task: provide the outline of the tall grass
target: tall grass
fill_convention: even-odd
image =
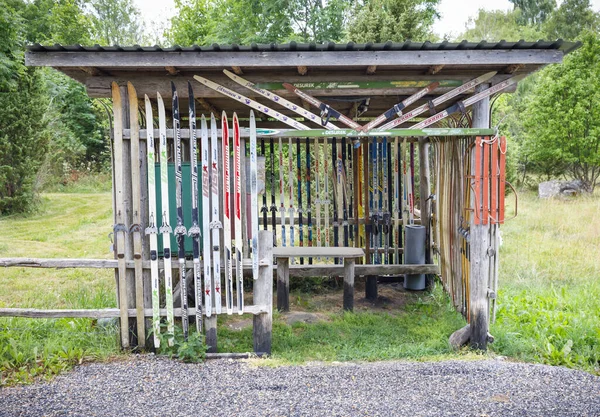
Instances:
[[[504,243],[500,250],[501,268],[497,322],[490,328],[497,339],[492,349],[501,354],[526,360],[581,368],[600,373],[600,200],[597,196],[585,196],[571,200],[540,200],[532,193],[526,193],[521,196],[519,216],[514,220],[508,221],[502,228]]]

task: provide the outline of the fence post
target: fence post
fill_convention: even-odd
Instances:
[[[267,307],[267,312],[259,315],[255,315],[253,319],[253,346],[256,353],[271,354],[273,303],[273,272],[272,268],[273,260],[273,236],[271,231],[260,230],[259,233],[259,248],[258,252],[259,262],[259,273],[258,278],[253,284],[253,303],[256,305],[263,305]]]

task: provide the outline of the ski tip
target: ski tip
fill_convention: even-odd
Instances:
[[[223,110],[221,115],[221,119],[226,123],[227,120],[227,116],[225,111]]]
[[[144,99],[146,103],[146,104],[150,104],[150,100],[147,94],[144,94]]]
[[[211,112],[211,123],[214,124],[216,123],[216,117],[215,119],[214,113]]]
[[[234,78],[236,78],[236,75],[229,71],[230,70],[224,69],[223,68],[223,72],[229,77],[233,79]]]
[[[482,75],[482,76],[478,78],[483,82],[493,77],[497,74],[497,71],[493,71],[486,73]]]
[[[135,95],[136,93],[135,87],[133,85],[129,80],[127,83],[128,93],[129,91],[130,95]]]
[[[187,83],[188,87],[188,93],[190,98],[193,99],[194,97],[194,93],[192,85],[190,81],[188,79]],[[193,100],[190,102],[193,103]]]
[[[177,92],[176,91],[175,83],[172,81],[170,81],[171,85],[171,88],[173,92]]]

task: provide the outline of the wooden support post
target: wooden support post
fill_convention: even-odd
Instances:
[[[470,344],[474,349],[486,350],[488,341],[489,313],[488,298],[489,266],[489,224],[477,224],[471,219],[470,232],[470,248],[471,270],[469,288],[470,293],[469,314],[471,327]],[[473,128],[489,128],[489,97],[473,105]],[[475,197],[472,192],[471,207],[478,209],[474,204],[481,204],[482,196]],[[486,89],[490,86],[486,84],[476,87],[476,93]],[[472,176],[475,172],[475,161],[474,152],[472,152]]]
[[[254,305],[267,305],[267,313],[254,316],[253,321],[253,339],[254,351],[269,354],[271,353],[272,331],[272,314],[273,292],[273,277],[272,273],[273,255],[273,236],[271,231],[260,230],[258,235],[259,239],[259,272],[258,279],[254,281],[253,298]]]
[[[289,258],[287,257],[277,258],[277,308],[279,311],[288,312],[289,310]]]
[[[208,353],[217,353],[217,314],[212,314],[210,318],[205,316],[204,320],[205,330],[205,341],[207,348]]]
[[[430,221],[431,205],[431,200],[429,199],[430,191],[430,177],[429,154],[429,142],[427,138],[419,138],[419,176],[420,182],[419,186],[420,198],[421,224],[426,227],[426,236],[425,261],[426,264],[431,263],[432,256],[431,249],[431,239],[432,233]],[[427,287],[432,289],[433,281],[433,276],[429,275],[427,277]]]
[[[354,284],[355,262],[355,258],[344,258],[344,283],[343,306],[344,311],[353,311],[354,301]]]

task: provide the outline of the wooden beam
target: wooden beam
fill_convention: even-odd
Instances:
[[[368,66],[365,73],[368,75],[372,75],[376,73],[377,66],[375,65],[372,65]]]
[[[431,75],[437,74],[438,72],[442,70],[442,68],[446,65],[442,64],[439,64],[441,65],[436,65],[429,67],[429,68],[426,73],[426,74]]]
[[[165,70],[167,71],[169,75],[175,75],[179,74],[179,70],[175,67],[173,66],[165,66]]]
[[[508,66],[502,71],[506,74],[512,74],[524,67],[524,65],[522,64],[513,64]]]
[[[109,76],[106,72],[99,69],[95,67],[79,67],[80,70],[94,77],[99,76]]]
[[[244,75],[244,74],[240,66],[233,66],[231,67],[233,71],[236,75]]]
[[[298,74],[303,76],[307,74],[308,70],[307,66],[298,66],[297,69]]]
[[[98,67],[105,66],[139,68],[137,69],[163,67],[218,68],[238,66],[243,67],[329,67],[368,66],[376,62],[378,66],[451,65],[471,66],[476,65],[545,64],[561,62],[564,54],[559,50],[518,49],[508,50],[480,50],[459,50],[443,51],[439,50],[399,51],[276,51],[246,52],[166,52],[162,51],[152,52],[76,52],[60,51],[26,52],[26,66],[75,67]]]
[[[220,120],[220,119],[222,112],[218,109],[211,103],[202,97],[195,97],[196,100],[201,107],[205,110],[214,114],[215,118],[215,119]]]

